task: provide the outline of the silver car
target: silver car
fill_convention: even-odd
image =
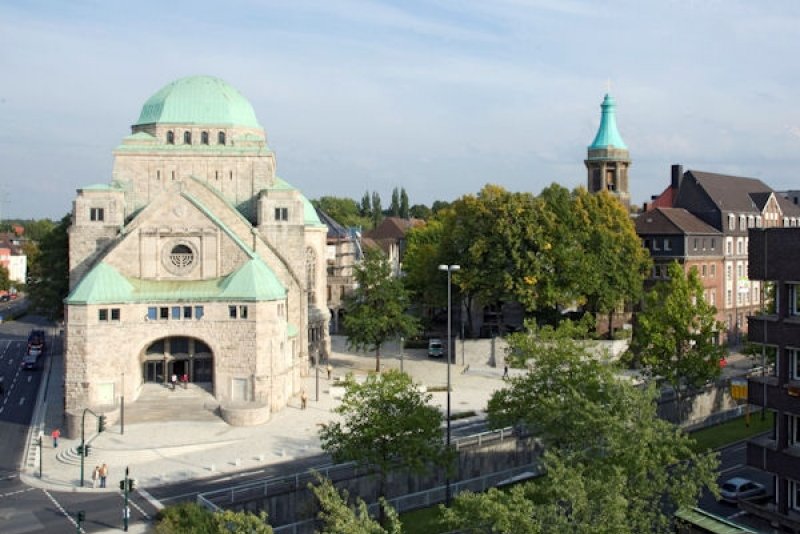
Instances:
[[[723,482],[720,486],[720,494],[721,500],[732,503],[735,503],[740,500],[765,494],[766,492],[764,485],[746,478],[740,477],[735,477]]]

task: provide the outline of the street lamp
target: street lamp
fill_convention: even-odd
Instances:
[[[449,455],[451,444],[451,379],[451,371],[450,371],[452,343],[452,330],[451,299],[452,285],[451,280],[452,272],[460,270],[460,265],[439,265],[438,270],[447,272],[448,296],[447,336],[447,348],[446,352],[447,362],[447,398],[446,443],[447,450]],[[448,465],[448,470],[446,474],[446,505],[449,506],[451,501],[450,474]]]

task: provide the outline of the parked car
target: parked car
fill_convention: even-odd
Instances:
[[[28,349],[35,347],[41,348],[42,350],[44,349],[45,341],[46,336],[44,330],[35,329],[30,332],[28,339]]]
[[[746,478],[740,477],[735,477],[723,482],[720,486],[720,494],[721,500],[732,503],[735,503],[740,500],[765,494],[766,492],[764,485]]]
[[[435,338],[431,338],[428,343],[428,357],[434,357],[438,358],[443,357],[444,353],[444,347],[443,343],[441,339]]]

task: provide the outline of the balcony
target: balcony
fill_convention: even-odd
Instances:
[[[791,316],[780,319],[775,315],[769,314],[763,315],[753,315],[748,318],[748,339],[753,342],[758,343],[766,343],[770,345],[793,345],[800,336],[800,317],[796,316]]]
[[[782,450],[776,450],[777,444],[775,440],[770,437],[758,437],[748,442],[746,454],[747,460],[747,465],[772,473],[780,473],[781,476],[791,478],[796,480],[800,480],[800,447],[789,447]]]

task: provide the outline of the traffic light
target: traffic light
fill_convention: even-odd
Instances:
[[[125,491],[125,485],[126,481],[127,480],[123,479],[119,481],[119,487],[120,491]]]
[[[127,492],[133,492],[136,488],[136,480],[131,478],[126,479],[119,480],[119,487],[121,491],[126,491],[125,484],[127,480]]]
[[[77,514],[77,520],[79,524],[85,520],[85,512],[83,511],[78,511]]]
[[[85,445],[78,445],[76,449],[77,453],[81,456],[86,457],[90,454],[91,446],[87,444]]]
[[[105,429],[106,425],[106,415],[99,415],[98,418],[98,433],[102,433]]]

